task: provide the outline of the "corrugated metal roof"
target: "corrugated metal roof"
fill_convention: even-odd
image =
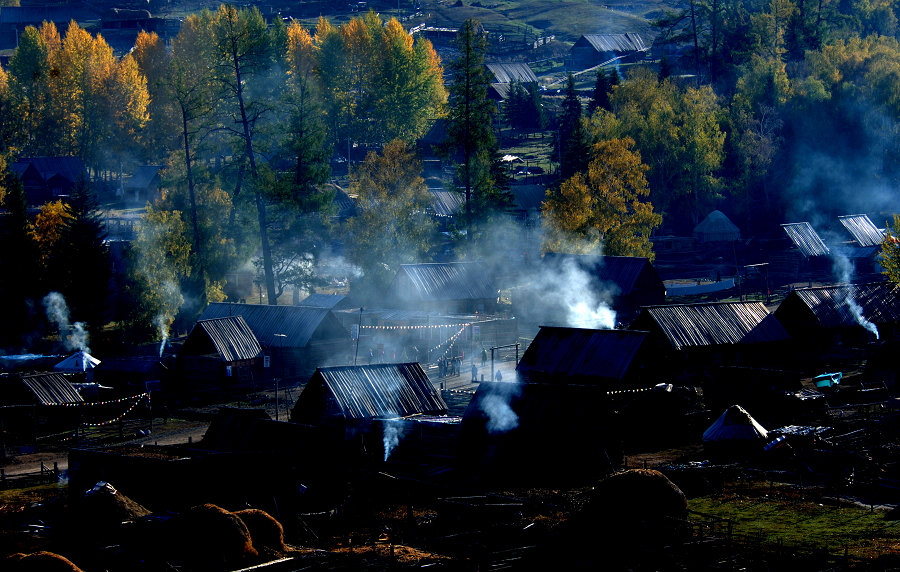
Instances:
[[[344,417],[348,419],[368,419],[380,417],[392,418],[424,413],[433,414],[446,413],[447,405],[431,383],[427,375],[418,363],[407,363],[318,368],[309,383],[322,381],[334,397]]]
[[[280,306],[224,303],[210,303],[199,318],[203,320],[231,316],[242,316],[261,344],[266,345],[280,345],[297,348],[306,347],[317,330],[327,322],[334,328],[338,328],[345,331],[349,339],[349,335],[334,315],[328,309],[296,306]],[[276,339],[275,334],[286,334],[282,341]]]
[[[624,53],[640,51],[645,51],[648,49],[645,45],[640,35],[636,33],[626,33],[624,34],[588,34],[581,36],[584,40],[599,52],[605,52]]]
[[[478,262],[456,262],[452,263],[402,264],[393,284],[395,287],[402,276],[406,278],[412,286],[410,294],[422,301],[453,300],[475,300],[497,298],[498,290],[488,269]]]
[[[21,380],[35,396],[41,404],[48,405],[53,405],[82,402],[85,401],[63,374],[59,373],[37,373],[39,374],[22,375]]]
[[[878,246],[884,241],[884,232],[878,229],[872,222],[867,215],[863,214],[857,215],[847,215],[838,217],[841,223],[851,234],[861,247]]]
[[[829,249],[813,228],[809,222],[788,223],[781,225],[787,234],[804,256],[809,257],[828,255],[830,253]]]
[[[853,327],[859,324],[847,302],[851,297],[859,306],[865,319],[875,324],[895,323],[900,321],[900,287],[890,282],[830,286],[795,289],[788,296],[796,296],[812,312],[819,323],[825,328],[840,327]]]
[[[339,303],[346,299],[346,295],[330,294],[311,294],[301,301],[298,306],[330,309],[334,309]]]
[[[233,362],[253,359],[260,355],[262,349],[258,340],[242,316],[232,316],[212,319],[198,320],[194,330],[191,331],[185,344],[189,344],[191,336],[195,336],[198,328],[210,339],[218,355],[226,362]]]
[[[602,256],[579,255],[555,253],[546,253],[543,258],[544,262],[561,266],[568,260],[575,262],[579,267],[606,282],[611,282],[617,286],[620,294],[628,294],[633,290],[638,279],[645,268],[649,266],[655,276],[656,272],[648,258],[642,257]]]
[[[464,198],[462,194],[458,192],[452,191],[429,189],[429,191],[433,196],[432,207],[436,215],[445,216],[454,216],[464,208]]]
[[[624,378],[635,356],[648,334],[644,332],[621,330],[601,330],[542,326],[539,332],[523,355],[517,370],[527,381],[556,381],[563,382],[572,377],[620,380]]]
[[[538,81],[536,76],[527,64],[523,63],[490,63],[486,64],[486,68],[492,73],[496,79],[496,83],[510,83],[514,81],[521,83],[530,83]]]
[[[645,308],[632,327],[645,329],[648,317],[656,324],[675,348],[757,343],[789,340],[789,336],[779,322],[772,316],[761,302],[728,302],[720,303],[655,306]]]

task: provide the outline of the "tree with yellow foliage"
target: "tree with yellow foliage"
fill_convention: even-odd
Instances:
[[[649,234],[661,224],[662,217],[653,211],[653,205],[641,199],[650,193],[645,173],[649,168],[642,163],[640,154],[633,150],[634,140],[627,138],[600,141],[593,146],[587,174],[579,173],[563,182],[559,191],[549,191],[543,205],[546,234],[544,251],[579,253],[595,252],[600,248],[606,255],[654,257]]]

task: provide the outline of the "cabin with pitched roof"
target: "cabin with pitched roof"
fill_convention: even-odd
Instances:
[[[198,320],[185,340],[176,362],[178,387],[167,388],[172,394],[194,393],[212,391],[223,393],[246,391],[261,388],[264,382],[262,367],[262,347],[244,319],[240,315]]]
[[[861,347],[872,341],[896,338],[900,324],[900,286],[890,282],[863,284],[845,284],[793,289],[775,311],[774,315],[790,334],[806,347],[817,348],[821,351],[823,347],[838,346]]]
[[[87,179],[87,172],[83,161],[77,157],[34,157],[30,158],[22,158],[10,164],[10,169],[22,182],[25,192],[28,206],[38,206],[66,195],[70,194],[77,181],[82,178]]]
[[[650,342],[658,359],[665,362],[674,375],[680,370],[696,371],[715,366],[740,366],[777,363],[777,357],[792,339],[781,324],[768,310],[762,302],[718,302],[712,303],[666,305],[645,307],[631,325],[631,329],[649,332]]]
[[[489,268],[482,263],[474,262],[451,262],[445,263],[402,264],[387,292],[386,303],[389,307],[412,310],[433,311],[451,314],[494,313],[497,308],[499,291]]]
[[[614,65],[618,63],[624,63],[640,61],[649,49],[644,43],[639,33],[625,33],[623,34],[590,34],[582,35],[573,45],[565,59],[566,69],[571,71],[582,70],[605,64]]]
[[[320,366],[352,363],[352,341],[349,332],[330,309],[302,306],[280,306],[226,303],[210,303],[200,316],[200,320],[233,316],[241,316],[256,337],[265,354],[271,356],[271,367],[277,371],[266,375],[281,375],[283,370],[286,384],[306,380]]]

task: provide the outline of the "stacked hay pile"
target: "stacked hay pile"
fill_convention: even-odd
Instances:
[[[680,541],[681,531],[680,523],[687,517],[687,499],[683,492],[663,474],[656,470],[636,469],[615,474],[597,484],[594,488],[587,503],[556,530],[555,540],[547,547],[544,556],[549,562],[564,559],[567,569],[592,569],[600,564],[609,569],[627,568],[642,558],[652,558],[658,548]]]
[[[65,557],[55,553],[44,551],[30,553],[20,553],[12,554],[2,561],[0,561],[0,569],[9,572],[82,572],[82,569],[77,566]]]

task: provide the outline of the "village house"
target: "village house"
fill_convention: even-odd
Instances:
[[[174,382],[178,386],[166,388],[169,394],[187,397],[194,397],[202,393],[234,394],[258,389],[263,386],[262,349],[259,342],[241,315],[198,320],[185,340],[176,360],[177,373]]]

